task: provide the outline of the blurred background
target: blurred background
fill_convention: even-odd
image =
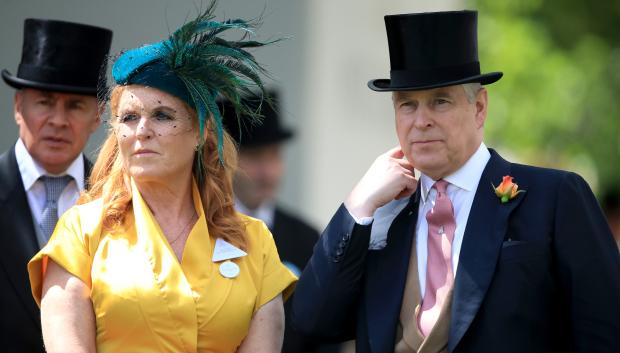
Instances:
[[[479,9],[479,53],[483,72],[504,71],[504,79],[489,87],[490,105],[484,141],[512,161],[576,171],[586,178],[596,193],[610,202],[610,212],[618,219],[614,227],[620,229],[620,193],[615,192],[620,184],[620,35],[616,22],[620,15],[620,1],[536,0],[338,0],[226,0],[218,3],[218,18],[255,18],[261,14],[263,23],[257,34],[258,39],[265,40],[286,37],[284,41],[255,51],[256,56],[273,74],[267,85],[280,91],[280,111],[285,125],[295,130],[297,136],[285,146],[286,171],[279,202],[322,229],[347,194],[377,156],[397,144],[390,94],[373,92],[365,86],[369,79],[389,77],[389,60],[383,15],[425,11]],[[112,53],[160,40],[188,19],[192,19],[208,2],[197,0],[0,0],[0,30],[1,35],[0,68],[15,73],[20,60],[24,19],[28,17],[57,19],[102,26],[114,30]],[[5,151],[17,140],[17,129],[13,119],[13,89],[0,82],[0,151]],[[107,130],[105,123],[91,139],[86,152],[93,161]]]
[[[513,161],[578,171],[599,195],[619,182],[620,167],[620,53],[620,34],[616,24],[620,14],[620,1],[534,0],[419,0],[413,1],[329,0],[228,0],[218,3],[218,19],[231,17],[254,18],[263,13],[263,24],[257,34],[259,39],[289,38],[275,45],[255,51],[257,58],[273,73],[268,85],[279,90],[284,123],[296,131],[296,138],[286,145],[286,173],[280,196],[280,201],[321,229],[377,155],[397,144],[390,94],[372,92],[365,85],[369,79],[389,77],[389,60],[383,17],[387,14],[442,10],[479,9],[479,49],[483,72],[504,71],[505,77],[496,84],[489,86],[490,106],[485,142]],[[15,73],[21,55],[23,20],[30,17],[58,19],[103,26],[114,30],[112,52],[160,40],[206,5],[198,0],[0,0],[0,28],[1,38],[0,68]],[[0,89],[0,149],[4,151],[16,142],[17,130],[13,117],[13,90],[2,82]],[[106,131],[105,124],[91,140],[87,151],[93,160]]]

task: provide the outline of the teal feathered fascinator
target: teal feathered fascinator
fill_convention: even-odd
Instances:
[[[223,162],[223,126],[222,115],[216,102],[219,96],[231,102],[239,118],[249,119],[255,124],[260,118],[259,111],[244,104],[242,97],[258,93],[264,96],[266,91],[261,78],[266,72],[246,49],[260,47],[274,42],[261,42],[247,39],[253,34],[254,25],[245,20],[235,19],[221,22],[215,21],[213,13],[216,4],[215,0],[194,20],[177,29],[167,40],[129,50],[120,55],[113,65],[112,74],[117,85],[137,84],[156,88],[180,98],[197,111],[200,125],[201,145],[204,141],[203,133],[206,119],[213,119],[216,131],[219,158]],[[242,30],[242,38],[237,41],[223,39],[220,35],[229,30]]]

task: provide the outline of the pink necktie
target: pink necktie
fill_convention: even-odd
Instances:
[[[426,286],[418,319],[419,328],[424,336],[428,336],[439,317],[441,309],[453,284],[454,279],[451,260],[452,244],[456,225],[452,203],[446,193],[448,182],[444,180],[439,180],[432,186],[438,191],[434,206],[426,215],[428,226],[428,235],[427,242],[428,246],[427,261]]]

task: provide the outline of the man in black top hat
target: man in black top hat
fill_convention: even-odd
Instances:
[[[0,351],[5,352],[44,352],[39,311],[32,297],[26,267],[29,260],[48,240],[60,215],[74,204],[84,186],[92,165],[81,153],[89,137],[99,127],[101,110],[97,98],[98,88],[105,89],[105,81],[99,77],[105,75],[105,60],[111,44],[112,32],[107,29],[80,24],[53,20],[27,19],[24,24],[24,36],[21,62],[15,75],[4,69],[1,76],[7,84],[16,89],[14,104],[15,120],[19,128],[19,138],[14,147],[0,156],[0,242],[4,248],[0,261]]]
[[[477,52],[477,12],[463,11],[385,16],[392,78],[369,81],[371,90],[392,92],[399,146],[378,157],[347,198],[328,225],[298,283],[293,301],[293,325],[306,334],[332,340],[356,338],[356,352],[386,353],[391,352],[503,352],[616,352],[620,346],[620,257],[605,219],[586,181],[573,173],[510,163],[482,143],[488,103],[487,90],[482,86],[500,80],[502,73],[481,74]],[[419,179],[414,176],[414,168],[420,172]]]
[[[293,131],[281,125],[278,106],[278,94],[273,90],[269,90],[270,104],[263,100],[260,110],[263,119],[261,124],[240,126],[231,105],[227,102],[223,106],[225,127],[238,144],[239,148],[238,165],[239,169],[234,178],[235,205],[238,211],[264,221],[272,233],[282,262],[298,277],[312,254],[312,249],[318,238],[319,232],[296,216],[278,206],[276,200],[277,191],[284,173],[283,144],[293,136]],[[306,340],[290,328],[290,300],[285,304],[286,324],[282,353],[293,353],[338,352],[337,345],[319,347],[316,343]],[[254,109],[259,109],[259,99],[249,98],[245,102]]]

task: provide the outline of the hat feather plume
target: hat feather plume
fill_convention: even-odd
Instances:
[[[216,102],[219,95],[231,102],[238,118],[249,119],[252,124],[260,122],[260,110],[247,106],[242,97],[259,94],[269,102],[261,75],[268,76],[266,71],[246,49],[261,47],[279,40],[264,42],[247,39],[254,34],[255,24],[241,19],[232,19],[224,21],[216,21],[213,12],[217,1],[214,1],[195,19],[185,24],[174,32],[163,44],[166,54],[163,59],[170,69],[186,86],[196,107],[199,116],[201,136],[204,129],[206,119],[213,119],[218,141],[218,154],[223,160],[223,137],[224,131],[222,117]],[[219,35],[232,30],[242,31],[240,40],[226,40]]]

